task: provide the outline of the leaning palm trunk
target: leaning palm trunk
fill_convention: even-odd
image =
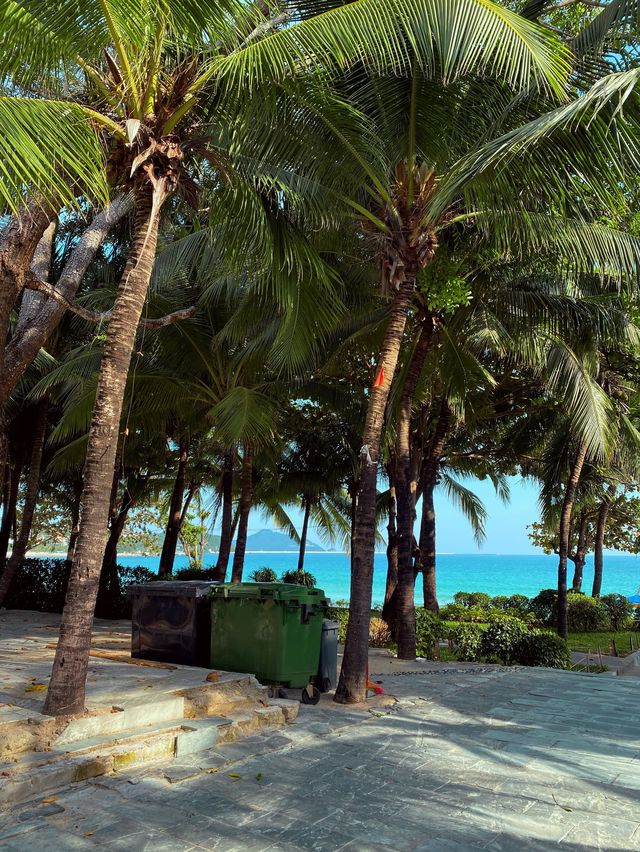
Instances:
[[[299,574],[303,573],[308,533],[308,528],[311,509],[312,507],[311,498],[307,497],[304,501],[304,513],[302,530],[300,538],[299,554],[297,570]]]
[[[95,406],[89,436],[84,474],[80,528],[75,550],[52,674],[44,710],[49,715],[77,714],[83,712],[93,616],[98,588],[109,509],[109,502],[125,387],[138,325],[144,304],[152,271],[157,241],[160,209],[166,196],[165,179],[155,179],[153,191],[147,183],[136,190],[136,209],[133,245],[120,285],[110,321],[102,359]]]
[[[592,591],[592,596],[597,597],[600,595],[602,582],[603,570],[603,556],[605,532],[612,499],[615,494],[615,485],[610,485],[606,495],[600,504],[598,513],[594,549],[594,577]]]
[[[46,398],[38,403],[35,418],[32,448],[26,484],[25,497],[19,534],[15,542],[11,556],[7,562],[0,578],[0,606],[3,605],[17,571],[27,552],[38,495],[49,404]]]
[[[378,374],[381,380],[370,390],[369,399],[360,455],[361,465],[356,509],[348,628],[342,667],[335,700],[342,703],[363,702],[366,696],[366,675],[368,659],[368,636],[371,608],[376,522],[376,495],[379,449],[386,405],[392,380],[395,373],[404,331],[413,295],[415,276],[409,276],[399,283],[392,302],[389,319],[378,363]]]
[[[571,520],[576,491],[587,453],[587,446],[585,442],[580,442],[566,487],[563,501],[560,521],[559,538],[558,594],[557,607],[557,632],[563,638],[568,638],[567,593],[567,566]]]
[[[414,588],[415,576],[413,561],[414,526],[417,483],[411,473],[411,455],[410,430],[413,401],[432,337],[433,323],[431,317],[427,317],[417,342],[404,383],[397,422],[396,457],[397,534],[398,546],[398,578],[396,602],[396,615],[398,650],[398,659],[415,660],[416,652]]]
[[[188,456],[188,447],[185,441],[180,440],[179,457],[177,474],[174,482],[162,550],[160,558],[158,576],[162,578],[170,577],[173,572],[173,568],[177,546],[182,525],[182,512],[186,479],[186,468]]]
[[[232,569],[232,582],[241,582],[242,577],[248,532],[248,522],[253,496],[253,468],[252,451],[250,445],[245,445],[243,457],[241,493],[240,499],[238,529]]]
[[[574,573],[572,583],[572,590],[580,592],[582,588],[584,566],[586,561],[587,545],[587,530],[589,519],[587,514],[584,510],[580,515],[578,541],[574,558]]]
[[[221,533],[216,568],[212,579],[224,582],[226,576],[234,532],[233,515],[233,467],[234,457],[232,451],[228,450],[224,454],[222,478],[222,510]]]

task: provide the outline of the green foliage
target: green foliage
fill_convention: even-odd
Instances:
[[[435,655],[434,650],[438,642],[446,637],[448,631],[442,620],[439,616],[432,612],[423,608],[416,608],[416,651],[418,656],[428,659],[433,659]]]
[[[468,622],[475,623],[483,623],[487,621],[489,614],[487,610],[477,607],[472,607],[468,608],[456,603],[443,606],[440,610],[440,615],[443,620],[450,621]]]
[[[346,634],[349,618],[349,611],[347,607],[335,606],[327,608],[326,618],[337,621],[339,625],[338,634],[338,642],[343,645],[346,639]]]
[[[476,607],[483,608],[488,608],[490,601],[490,596],[483,592],[457,592],[454,596],[454,602],[468,608],[472,608]]]
[[[549,667],[567,669],[570,664],[570,655],[567,643],[560,636],[544,631],[532,631],[522,634],[517,641],[513,650],[513,661],[521,665]]]
[[[474,624],[466,623],[461,623],[449,629],[449,638],[455,647],[458,659],[462,661],[480,661],[482,652],[482,640],[484,632],[484,628]]]
[[[602,596],[600,599],[607,611],[611,628],[616,631],[623,629],[628,623],[633,612],[633,607],[625,596],[613,593]]]
[[[250,576],[251,580],[258,583],[268,583],[277,582],[277,573],[271,568],[264,566],[254,571]]]
[[[166,579],[173,580],[185,581],[192,580],[197,580],[210,581],[214,579],[215,573],[215,567],[203,568],[191,566],[186,568],[180,569]]]
[[[609,623],[609,614],[607,609],[600,599],[594,598],[574,592],[570,592],[567,597],[567,615],[569,630],[586,631],[595,631],[606,628]]]
[[[282,573],[280,582],[306,586],[312,588],[316,586],[317,582],[315,576],[308,572],[293,570]]]
[[[539,592],[530,602],[530,609],[535,615],[537,620],[544,625],[551,625],[555,621],[557,609],[557,589],[546,589]]]
[[[9,609],[23,609],[57,613],[61,612],[64,604],[70,569],[70,563],[62,559],[35,559],[25,559],[20,565],[16,576],[5,601],[5,606]],[[132,583],[144,583],[156,579],[155,575],[143,566],[131,567],[118,565],[118,588],[109,600],[109,610],[101,615],[106,618],[122,618],[131,616],[131,607],[126,595],[126,586]]]
[[[488,658],[496,658],[505,665],[513,663],[515,651],[518,641],[528,632],[527,627],[522,621],[513,618],[503,617],[489,625],[483,635],[481,645],[481,653]]]
[[[490,608],[503,611],[510,614],[514,614],[518,612],[524,615],[531,611],[530,600],[527,596],[519,594],[515,594],[510,596],[497,596],[490,599]]]
[[[640,630],[640,607],[634,607],[632,627],[636,631]]]

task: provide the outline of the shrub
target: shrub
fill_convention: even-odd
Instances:
[[[250,576],[251,580],[258,583],[266,583],[277,582],[277,573],[271,568],[264,566],[255,570]]]
[[[510,607],[510,597],[502,595],[500,596],[495,596],[490,599],[490,607],[493,609],[504,611],[508,610]]]
[[[349,617],[349,612],[347,608],[337,607],[328,607],[326,614],[326,618],[339,622],[338,637],[338,642],[342,644],[346,641],[346,633]]]
[[[520,620],[508,617],[504,617],[496,620],[487,628],[482,637],[481,650],[485,656],[498,658],[504,664],[509,664],[513,662],[515,649],[522,636],[528,632],[526,625]]]
[[[459,604],[448,604],[440,609],[439,614],[442,619],[446,620],[462,622],[480,623],[487,622],[489,613],[486,609],[475,607],[467,608]]]
[[[466,623],[461,623],[449,629],[449,637],[457,652],[458,659],[465,661],[470,661],[475,662],[481,660],[481,646],[484,629],[476,624]]]
[[[304,571],[292,570],[283,573],[280,582],[299,585],[303,585],[312,588],[316,586],[316,578],[308,572]]]
[[[437,614],[423,608],[416,608],[416,647],[417,655],[429,659],[433,659],[434,655],[434,650],[437,644],[441,639],[446,638],[446,628],[441,619]]]
[[[532,631],[522,635],[514,649],[514,661],[525,666],[531,666],[561,668],[568,668],[570,664],[570,655],[567,643],[557,635],[542,631]]]
[[[557,589],[547,589],[541,591],[528,603],[531,610],[535,615],[537,621],[544,625],[552,625],[556,619],[557,611]]]
[[[391,634],[388,625],[380,617],[374,617],[370,619],[369,630],[369,645],[373,647],[386,647],[391,641]]]
[[[189,567],[180,569],[167,579],[183,581],[196,580],[210,581],[214,579],[216,570],[215,565],[208,568]]]
[[[600,598],[601,603],[603,604],[607,611],[611,628],[617,632],[626,626],[633,612],[633,607],[629,602],[625,596],[618,594],[609,594]]]
[[[459,592],[454,595],[454,602],[461,605],[466,608],[470,608],[479,607],[485,609],[489,607],[490,597],[488,594],[481,592]]]
[[[633,630],[640,630],[640,606],[634,607],[632,627]]]
[[[570,592],[567,597],[567,614],[569,630],[588,632],[606,628],[609,622],[609,614],[604,604],[598,599],[574,592]]]

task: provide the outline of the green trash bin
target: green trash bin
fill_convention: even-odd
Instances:
[[[292,584],[268,583],[226,583],[211,588],[211,666],[222,670],[253,673],[261,683],[292,687],[307,687],[318,669],[323,618],[327,603],[323,590]],[[306,694],[312,699],[312,691]]]

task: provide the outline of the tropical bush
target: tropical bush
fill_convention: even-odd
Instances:
[[[442,619],[448,621],[479,623],[483,623],[488,620],[489,610],[479,607],[472,607],[468,608],[458,603],[451,603],[440,608],[439,614]]]
[[[467,609],[479,607],[485,609],[489,607],[490,597],[488,594],[481,592],[457,592],[454,596],[454,602],[461,605]]]
[[[478,625],[470,623],[460,623],[449,629],[449,638],[455,649],[458,659],[462,661],[478,661],[481,657],[481,646],[484,629]]]
[[[541,591],[529,602],[529,606],[539,622],[544,625],[550,625],[555,621],[557,610],[557,589],[546,589]]]
[[[609,624],[609,613],[606,607],[600,599],[591,597],[575,592],[569,592],[567,599],[567,617],[569,630],[585,632],[594,631],[606,628]]]
[[[528,666],[563,668],[568,668],[570,661],[570,655],[567,643],[560,637],[555,634],[538,630],[525,633],[518,640],[513,652],[513,660],[521,665]]]
[[[172,580],[186,581],[189,580],[197,580],[210,581],[214,579],[216,570],[214,566],[207,568],[200,568],[191,566],[186,568],[180,569],[165,579]]]
[[[633,613],[633,607],[625,596],[613,593],[601,597],[600,601],[607,610],[609,621],[611,628],[616,631],[620,630],[627,626]]]
[[[277,574],[273,569],[265,566],[255,570],[250,576],[250,579],[255,582],[262,583],[266,583],[277,582]]]
[[[441,639],[447,638],[448,631],[442,620],[439,616],[432,612],[423,608],[416,608],[416,651],[418,656],[431,659],[435,656],[434,650]]]
[[[503,617],[492,622],[483,634],[480,645],[481,654],[489,658],[496,658],[504,664],[510,664],[514,662],[515,651],[518,643],[528,631],[527,626],[520,620],[508,617]]]
[[[304,571],[292,570],[283,573],[279,582],[299,585],[303,585],[312,588],[316,586],[317,582],[315,576],[308,572]]]

